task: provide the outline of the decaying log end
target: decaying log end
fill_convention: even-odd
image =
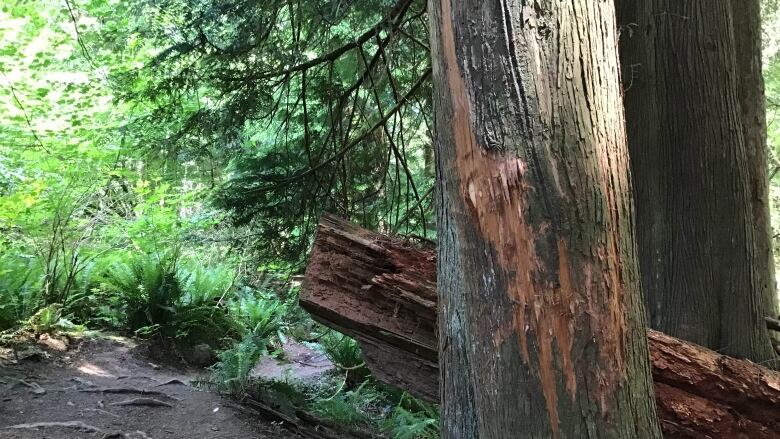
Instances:
[[[367,365],[378,379],[409,390],[414,394],[429,400],[438,399],[438,374],[436,330],[435,249],[369,231],[337,217],[325,214],[321,219],[307,267],[300,296],[300,304],[319,322],[351,336],[359,342]]]

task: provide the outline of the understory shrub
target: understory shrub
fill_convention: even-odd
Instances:
[[[213,377],[214,382],[218,391],[222,393],[236,397],[240,397],[247,394],[250,383],[250,372],[265,352],[265,340],[256,338],[250,334],[246,334],[242,340],[231,348],[223,351],[219,353],[219,362],[212,367]]]
[[[440,418],[437,406],[419,400],[403,392],[401,399],[393,409],[391,415],[383,422],[383,430],[389,434],[393,439],[438,439],[440,436]]]
[[[11,328],[33,315],[41,306],[41,270],[34,257],[14,256],[4,253],[0,258],[0,331]]]
[[[245,332],[256,338],[267,340],[281,333],[284,328],[286,315],[288,310],[287,305],[281,302],[274,297],[268,295],[256,294],[250,291],[245,291],[242,295],[229,303],[230,314],[241,324]]]
[[[117,314],[124,319],[123,326],[139,335],[151,336],[157,335],[191,345],[205,343],[215,347],[221,346],[225,340],[239,338],[240,328],[237,322],[229,315],[225,301],[231,287],[232,279],[230,271],[224,268],[211,269],[199,266],[192,262],[181,262],[176,250],[162,253],[136,255],[114,262],[106,271],[102,288],[117,296],[120,307]]]
[[[324,334],[319,341],[322,350],[338,370],[343,372],[349,387],[353,386],[364,381],[370,376],[370,372],[366,366],[359,346],[355,340],[347,336],[336,331],[331,330]]]

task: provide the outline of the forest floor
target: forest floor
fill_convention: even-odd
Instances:
[[[158,365],[149,356],[149,349],[129,339],[117,337],[86,337],[68,344],[68,340],[46,339],[38,342],[45,344],[44,348],[21,354],[17,362],[12,351],[0,352],[0,439],[68,439],[83,438],[170,439],[197,438],[230,439],[301,438],[280,425],[260,418],[232,402],[193,384],[204,377],[204,370],[166,364]]]

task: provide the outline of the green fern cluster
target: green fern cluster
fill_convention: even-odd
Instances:
[[[229,303],[230,314],[243,326],[248,333],[257,338],[267,340],[276,335],[281,333],[285,325],[285,317],[288,311],[287,305],[277,300],[276,298],[263,295],[255,295],[250,293],[242,296],[234,300]]]
[[[360,395],[353,392],[341,392],[331,397],[317,400],[311,404],[311,409],[317,416],[331,420],[340,425],[351,426],[364,426],[370,424],[371,420],[369,416],[364,412]]]
[[[344,379],[335,394],[324,391],[317,394],[311,407],[313,411],[319,415],[345,425],[368,426],[379,430],[395,439],[433,439],[439,437],[439,415],[437,407],[417,399],[406,393],[374,381],[365,365],[359,346],[355,340],[335,331],[329,331],[320,340],[320,345],[329,358],[343,374]]]
[[[436,406],[424,402],[404,393],[398,403],[393,409],[390,415],[383,424],[383,430],[389,434],[395,439],[438,439],[440,435],[439,412]]]
[[[264,340],[258,339],[250,334],[246,336],[238,343],[231,348],[223,351],[219,355],[219,361],[216,365],[212,367],[213,379],[216,384],[216,388],[222,393],[230,395],[234,397],[241,397],[247,394],[250,383],[250,372],[265,352]]]
[[[127,252],[117,252],[114,254],[100,258],[96,258],[84,264],[83,269],[78,272],[71,292],[63,303],[63,310],[77,322],[91,327],[115,330],[122,329],[123,317],[119,315],[121,307],[119,296],[113,292],[106,289],[104,285],[107,273],[113,263],[124,257],[129,257]]]
[[[41,307],[41,273],[40,266],[35,263],[35,259],[31,257],[15,256],[3,253],[0,257],[0,331],[14,327],[20,322],[26,320]]]
[[[299,381],[287,379],[272,381],[258,379],[253,382],[243,381],[241,391],[249,393],[252,397],[270,404],[286,413],[294,414],[301,410],[343,426],[375,432],[376,436],[397,439],[436,439],[440,438],[439,415],[437,406],[423,402],[406,393],[368,379],[354,389],[345,389],[342,375],[323,376],[316,384],[305,384]]]
[[[359,346],[355,340],[336,331],[329,331],[320,338],[319,342],[322,349],[331,362],[344,374],[349,385],[356,385],[365,381],[370,376],[370,372],[366,366]]]
[[[250,378],[250,372],[259,351],[258,338],[250,336],[232,349],[221,354],[222,361],[215,369],[215,379],[222,391],[240,397],[247,395],[270,404],[282,411],[292,414],[302,410],[340,425],[371,431],[382,437],[402,439],[431,439],[440,437],[439,414],[436,406],[419,400],[404,392],[373,380],[364,362],[358,345],[353,339],[334,331],[328,331],[319,339],[320,347],[337,368],[333,373],[324,375],[315,383],[304,384],[293,379],[272,381]],[[362,380],[356,380],[355,372],[360,372]]]
[[[232,273],[224,268],[210,269],[192,264],[181,263],[177,251],[148,255],[138,255],[112,263],[104,277],[102,288],[118,297],[119,308],[116,314],[122,318],[124,327],[139,334],[148,335],[158,334],[164,337],[192,344],[205,343],[215,346],[227,338],[237,338],[240,334],[240,326],[228,313],[225,303],[232,284]]]

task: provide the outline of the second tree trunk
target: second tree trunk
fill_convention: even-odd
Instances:
[[[737,65],[735,33],[731,2],[705,2],[693,0],[618,0],[618,16],[621,27],[621,51],[628,137],[636,203],[638,249],[650,327],[729,355],[766,363],[775,357],[763,319],[771,310],[771,298],[774,293],[768,241],[768,208],[766,200],[766,172],[762,172],[763,160],[760,75],[756,34],[743,35],[741,62],[751,65]],[[744,25],[757,26],[757,0],[749,0],[740,19]]]

